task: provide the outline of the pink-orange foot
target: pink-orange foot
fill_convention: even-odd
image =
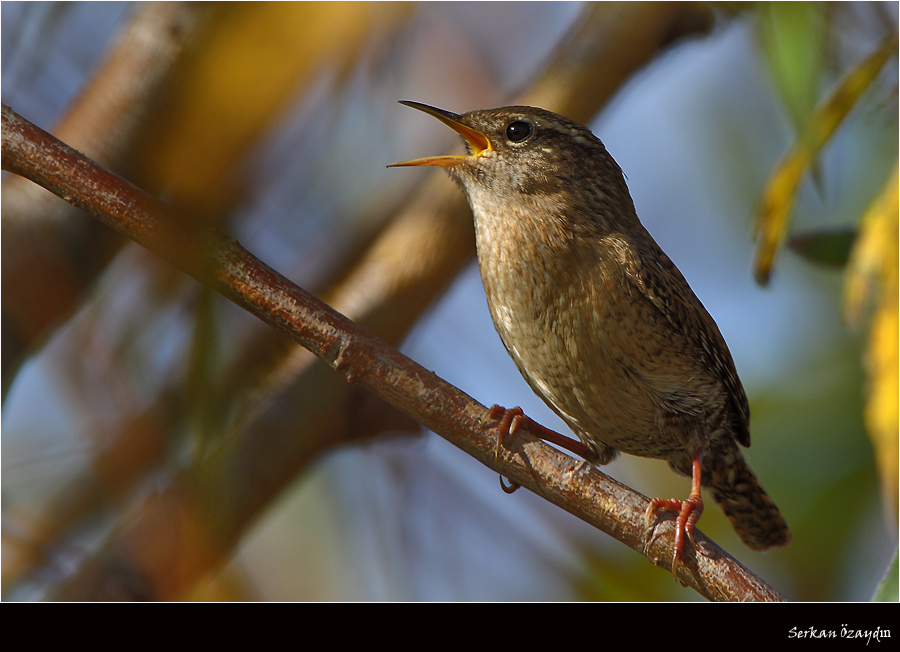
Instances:
[[[527,424],[528,431],[544,441],[554,444],[579,456],[589,461],[595,460],[596,456],[593,450],[579,441],[569,438],[539,424],[526,416],[519,406],[509,409],[494,404],[483,417],[481,423],[500,418],[498,426],[499,430],[497,449],[497,454],[499,458],[499,451],[509,436],[513,435],[523,424]],[[500,478],[501,487],[505,493],[514,493],[520,486],[511,480],[509,485],[504,484],[502,474]]]
[[[692,487],[689,497],[685,500],[656,498],[652,500],[645,514],[645,522],[648,528],[655,521],[660,510],[675,511],[677,515],[675,524],[676,528],[672,567],[673,578],[677,579],[677,566],[683,556],[685,533],[695,549],[697,548],[694,536],[694,526],[701,515],[704,507],[700,491],[700,476],[701,458],[698,453],[694,458],[692,468]]]
[[[495,404],[488,411],[482,420],[482,424],[495,419],[500,418],[498,426],[500,433],[498,440],[498,448],[504,444],[508,437],[514,434],[523,424],[527,424],[528,431],[542,440],[560,447],[588,461],[595,459],[596,455],[593,450],[581,442],[565,436],[541,425],[526,416],[520,406],[508,409]]]
[[[509,409],[494,404],[488,411],[482,420],[482,424],[499,418],[500,420],[498,425],[499,431],[497,450],[504,444],[508,436],[513,435],[523,421],[528,418],[524,414],[523,410],[519,406]]]
[[[675,523],[676,529],[672,567],[673,576],[677,581],[677,566],[683,555],[685,533],[696,549],[693,531],[694,525],[704,510],[702,500],[690,498],[686,500],[656,498],[651,501],[646,513],[646,520],[648,527],[655,521],[659,510],[675,511],[678,515]]]

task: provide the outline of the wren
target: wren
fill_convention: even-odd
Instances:
[[[491,315],[502,342],[531,388],[557,413],[579,438],[588,461],[605,465],[619,452],[666,460],[675,472],[693,478],[688,500],[652,500],[645,517],[648,528],[661,510],[677,511],[673,575],[682,556],[685,535],[694,543],[693,528],[704,507],[699,487],[707,487],[745,544],[756,551],[789,544],[790,534],[784,519],[737,447],[750,445],[748,402],[731,355],[716,324],[680,272],[640,222],[620,167],[589,128],[539,107],[515,106],[457,114],[406,100],[402,104],[428,113],[461,134],[469,153],[413,159],[394,166],[441,166],[463,187],[474,216],[478,263]]]

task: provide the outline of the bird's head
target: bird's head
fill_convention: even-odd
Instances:
[[[578,191],[597,182],[616,183],[616,178],[623,185],[621,171],[598,138],[587,128],[569,119],[546,110],[525,106],[512,106],[457,114],[416,102],[401,101],[406,105],[432,115],[462,136],[468,149],[468,154],[430,156],[397,163],[390,166],[441,166],[461,182],[470,193],[474,185],[502,195],[510,193],[534,194]]]

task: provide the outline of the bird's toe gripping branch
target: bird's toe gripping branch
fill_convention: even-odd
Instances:
[[[695,524],[702,514],[704,506],[700,491],[701,475],[701,454],[695,453],[692,465],[692,488],[688,498],[684,500],[676,499],[664,499],[656,498],[652,500],[645,514],[645,522],[648,528],[654,523],[660,510],[672,511],[677,513],[675,525],[676,527],[672,566],[673,577],[677,580],[677,569],[679,561],[683,558],[685,534],[696,551],[697,547],[694,537],[694,530]]]

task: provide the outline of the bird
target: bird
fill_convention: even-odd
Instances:
[[[701,486],[709,491],[747,547],[758,551],[787,545],[792,537],[781,512],[763,488],[738,446],[750,446],[750,407],[730,352],[715,322],[683,276],[639,220],[623,172],[599,138],[585,126],[547,110],[526,106],[508,106],[459,114],[405,99],[400,103],[431,115],[463,137],[467,153],[414,158],[388,167],[439,166],[463,188],[474,218],[478,264],[492,320],[503,344],[527,383],[579,438],[568,447],[592,463],[605,465],[621,453],[664,460],[676,473],[692,478],[688,499],[651,499],[644,517],[648,530],[664,510],[677,513],[672,567],[673,577],[684,554],[686,537],[696,549],[693,529],[704,508]],[[505,415],[500,424],[513,431],[523,412],[499,408]],[[496,405],[487,416],[497,416]]]

